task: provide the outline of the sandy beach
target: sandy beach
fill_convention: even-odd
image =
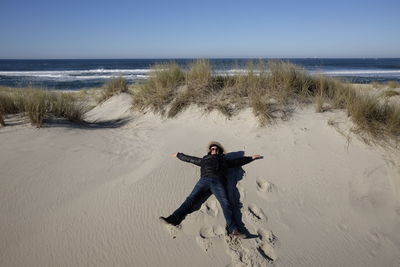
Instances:
[[[86,114],[87,125],[75,124],[59,120],[48,122],[38,129],[16,115],[6,117],[7,127],[0,128],[0,266],[308,266],[400,266],[400,151],[373,145],[367,145],[350,131],[352,124],[344,111],[334,110],[318,114],[312,107],[299,107],[287,121],[278,120],[265,127],[261,127],[249,108],[230,119],[215,111],[205,114],[196,107],[190,107],[173,119],[164,119],[152,113],[140,114],[131,110],[131,96],[123,93],[112,97]],[[168,215],[178,207],[190,192],[201,174],[199,168],[171,157],[170,153],[179,152],[199,157],[206,155],[206,144],[213,139],[221,142],[229,153],[261,154],[265,157],[242,167],[245,172],[237,184],[242,221],[252,236],[246,239],[231,239],[224,234],[225,222],[221,208],[213,195],[198,210],[189,215],[179,229],[162,224],[157,217]]]

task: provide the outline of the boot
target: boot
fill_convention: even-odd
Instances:
[[[166,217],[160,216],[159,218],[161,222],[175,226],[177,226],[181,223],[179,222],[174,218],[171,216]]]
[[[235,228],[230,234],[229,232],[229,236],[232,238],[235,237],[242,239],[247,237],[246,236],[245,234],[240,232],[239,230]]]

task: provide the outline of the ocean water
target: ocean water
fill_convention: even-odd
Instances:
[[[75,90],[102,86],[105,82],[113,77],[121,75],[125,77],[130,84],[139,83],[147,78],[149,74],[151,66],[157,63],[168,62],[175,62],[183,67],[187,67],[194,59],[81,59],[67,60],[0,60],[0,85],[14,87],[22,87],[29,86],[40,87],[48,89]],[[368,59],[327,59],[320,58],[316,59],[283,59],[287,61],[294,63],[303,67],[312,74],[322,74],[348,80],[352,82],[361,83],[367,83],[375,81],[382,82],[391,80],[400,81],[400,58]],[[230,74],[240,72],[246,70],[246,64],[250,61],[258,62],[258,59],[209,59],[212,65],[214,70],[217,74]]]

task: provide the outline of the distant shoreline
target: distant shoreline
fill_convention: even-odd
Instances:
[[[20,61],[29,60],[35,61],[46,60],[186,60],[209,59],[251,59],[256,60],[263,59],[267,60],[274,59],[280,60],[301,59],[314,59],[318,60],[323,59],[336,60],[334,59],[340,60],[345,59],[368,60],[393,59],[400,59],[400,57],[181,57],[173,58],[175,57],[169,58],[170,57],[164,58],[152,58],[147,58],[9,58],[11,59],[4,58],[0,59],[0,61],[17,60],[22,60]]]

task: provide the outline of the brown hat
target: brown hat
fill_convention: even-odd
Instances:
[[[220,150],[221,153],[224,153],[225,149],[224,148],[219,142],[215,141],[211,141],[208,145],[207,148],[208,152],[212,146],[217,146]]]

